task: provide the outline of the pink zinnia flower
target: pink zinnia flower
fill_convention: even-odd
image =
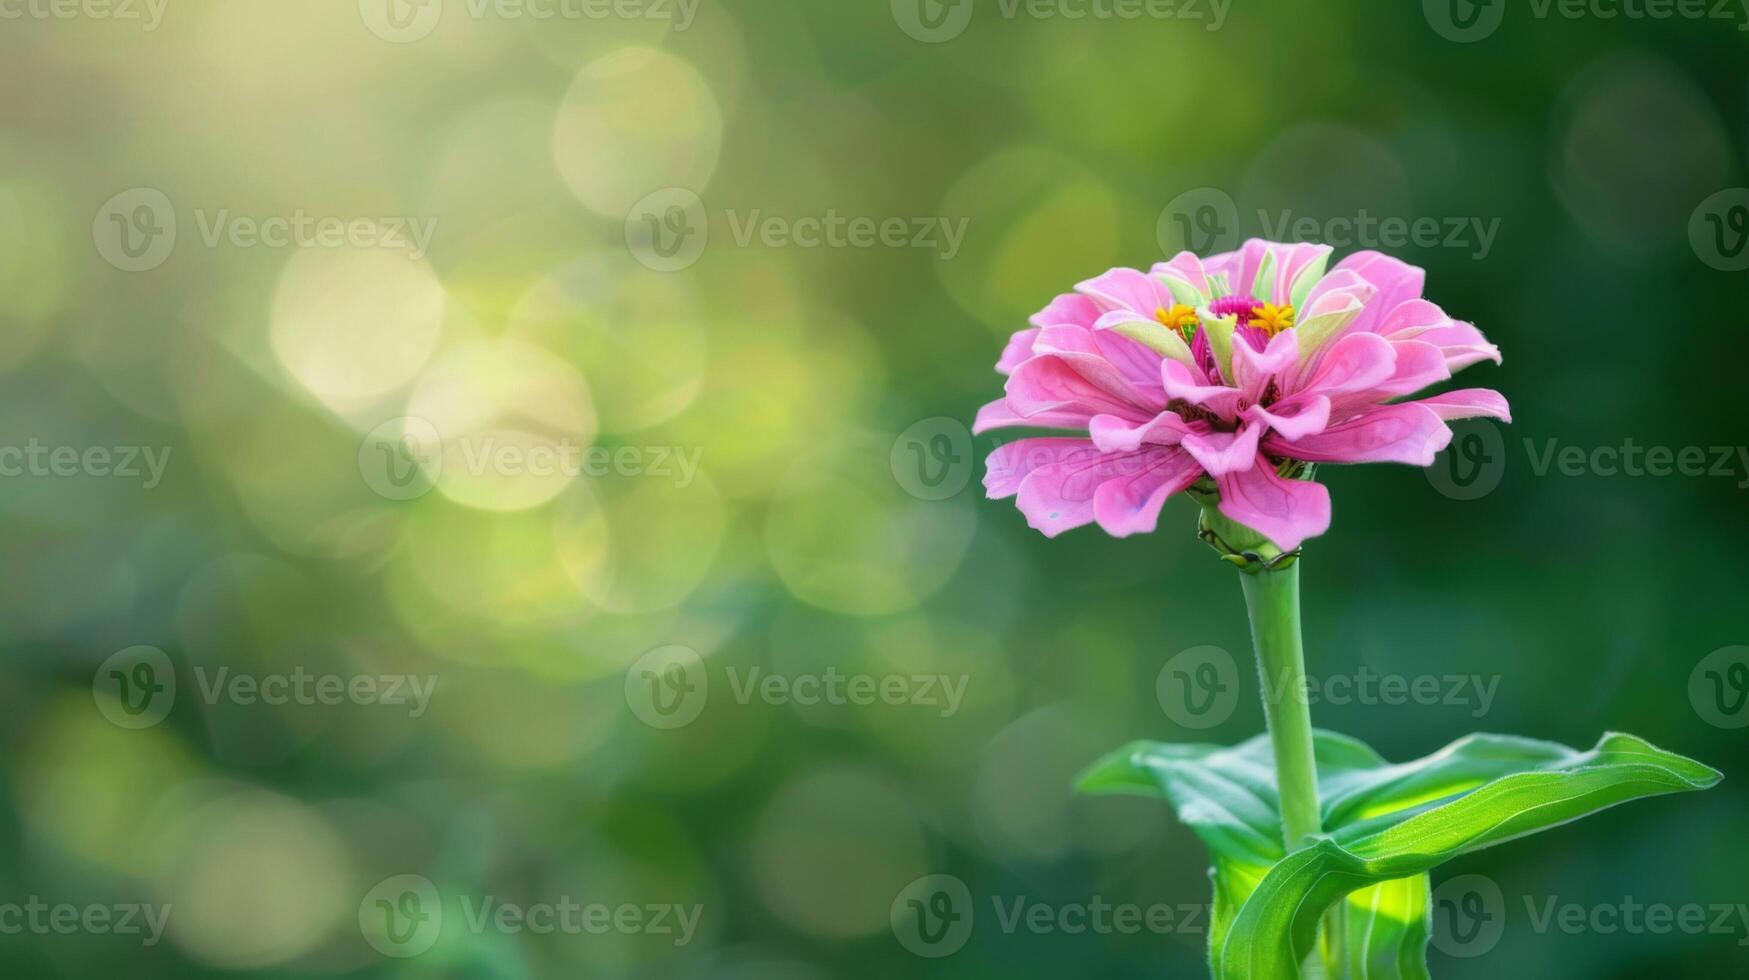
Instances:
[[[1154,530],[1166,497],[1209,478],[1224,516],[1261,533],[1286,552],[1328,529],[1331,511],[1327,488],[1309,479],[1312,463],[1380,462],[1428,466],[1452,438],[1447,420],[1485,416],[1511,421],[1505,398],[1491,389],[1462,389],[1414,401],[1399,401],[1480,360],[1500,361],[1500,353],[1473,325],[1453,320],[1422,296],[1424,270],[1375,252],[1356,252],[1325,274],[1331,247],[1250,240],[1241,250],[1202,260],[1187,251],[1147,272],[1116,268],[1055,299],[1010,341],[996,368],[1008,377],[1005,396],[980,410],[974,432],[1018,426],[1071,430],[1073,435],[1021,439],[998,447],[988,459],[985,484],[992,499],[1014,496],[1031,526],[1050,536],[1093,522],[1115,537]]]

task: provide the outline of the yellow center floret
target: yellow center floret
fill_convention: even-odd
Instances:
[[[1269,303],[1264,303],[1253,311],[1248,325],[1263,330],[1267,335],[1272,337],[1282,331],[1291,328],[1295,325],[1295,308],[1290,305],[1279,306]]]
[[[1163,307],[1156,310],[1155,317],[1160,323],[1176,331],[1187,341],[1191,339],[1200,323],[1196,310],[1192,307],[1182,304],[1175,304],[1169,309]]]

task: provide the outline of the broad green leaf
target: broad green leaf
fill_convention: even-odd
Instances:
[[[1430,940],[1431,886],[1429,875],[1421,874],[1364,887],[1348,895],[1343,908],[1343,938],[1333,958],[1326,956],[1327,974],[1332,980],[1429,980],[1425,953]]]
[[[1135,319],[1110,326],[1112,332],[1136,341],[1167,358],[1189,365],[1195,363],[1191,350],[1178,332],[1158,322]]]
[[[1083,791],[1164,796],[1214,854],[1215,920],[1211,930],[1211,965],[1216,977],[1262,980],[1300,977],[1300,965],[1318,944],[1319,923],[1330,907],[1341,901],[1343,930],[1328,972],[1337,977],[1425,979],[1429,871],[1452,857],[1554,826],[1630,799],[1711,787],[1720,777],[1717,771],[1628,735],[1609,734],[1587,753],[1544,741],[1496,735],[1471,735],[1424,759],[1393,766],[1357,740],[1326,731],[1314,734],[1326,840],[1289,856],[1282,847],[1270,745],[1265,735],[1232,748],[1135,743],[1095,764],[1082,779]]]

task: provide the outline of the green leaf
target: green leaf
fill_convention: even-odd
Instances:
[[[1264,735],[1232,748],[1135,743],[1090,767],[1079,787],[1085,792],[1163,795],[1214,854],[1215,922],[1211,930],[1211,963],[1216,977],[1262,980],[1300,977],[1300,965],[1313,951],[1326,910],[1342,902],[1340,960],[1329,965],[1336,976],[1424,979],[1428,920],[1428,871],[1453,857],[1561,824],[1633,798],[1709,788],[1721,778],[1715,770],[1627,735],[1608,734],[1588,753],[1541,740],[1473,734],[1422,760],[1392,766],[1360,741],[1322,730],[1314,735],[1325,840],[1288,856],[1282,844],[1270,744]]]

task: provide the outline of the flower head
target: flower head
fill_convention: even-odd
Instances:
[[[1057,298],[1012,337],[996,368],[1008,376],[1005,396],[980,410],[974,432],[1014,426],[1066,430],[1060,435],[1021,439],[1000,446],[988,459],[985,485],[991,498],[1015,497],[1030,525],[1050,536],[1093,522],[1117,537],[1154,530],[1166,497],[1194,486],[1217,493],[1220,514],[1263,535],[1287,553],[1328,528],[1331,510],[1327,489],[1309,478],[1312,463],[1392,462],[1427,466],[1451,439],[1448,420],[1484,416],[1510,421],[1508,403],[1494,390],[1474,388],[1400,401],[1481,360],[1500,361],[1500,353],[1473,325],[1454,320],[1422,297],[1423,270],[1375,252],[1356,252],[1327,272],[1329,246],[1248,241],[1242,249],[1203,260],[1188,251],[1146,272],[1116,268]]]

